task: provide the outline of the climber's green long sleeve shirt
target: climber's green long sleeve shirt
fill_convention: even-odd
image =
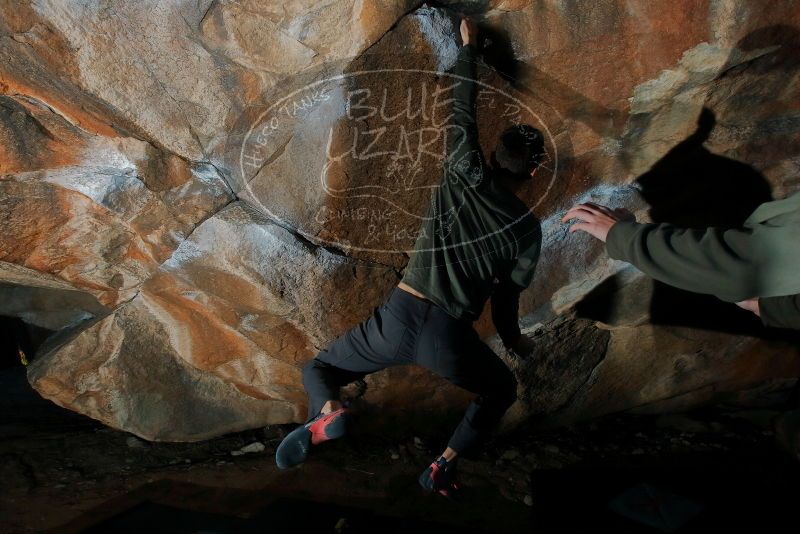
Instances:
[[[619,222],[613,225],[607,237],[607,251],[611,257],[628,262],[655,279],[676,287],[695,292],[715,295],[724,301],[733,302],[759,297],[762,322],[768,326],[800,328],[800,193],[785,199],[764,203],[755,210],[740,229],[713,228],[703,229],[686,229],[667,224],[643,224],[632,222]]]
[[[434,194],[402,281],[423,294],[454,317],[472,321],[478,318],[487,299],[492,296],[493,319],[503,341],[508,342],[518,336],[517,299],[519,293],[531,283],[540,251],[541,231],[539,223],[522,201],[496,181],[481,152],[475,115],[476,81],[475,47],[461,46],[454,72],[456,85],[453,90],[452,125],[446,128],[448,155],[444,164],[444,175]]]

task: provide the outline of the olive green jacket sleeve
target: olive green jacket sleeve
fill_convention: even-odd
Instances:
[[[736,302],[756,296],[756,262],[752,260],[749,236],[744,231],[713,228],[701,230],[681,228],[666,224],[642,224],[631,222],[617,222],[611,229],[607,238],[607,252],[612,258],[627,261],[652,278],[679,288],[699,293],[716,295],[725,301]]]
[[[764,325],[769,327],[788,328],[800,330],[800,294],[796,295],[763,298],[759,299],[760,316]]]
[[[453,116],[452,125],[447,128],[448,156],[446,174],[451,184],[472,187],[479,185],[483,178],[486,164],[479,143],[475,105],[477,90],[477,49],[471,44],[460,47],[453,73],[455,78],[453,92],[452,112]]]
[[[613,225],[607,237],[607,249],[610,257],[628,262],[655,279],[689,291],[715,295],[723,300],[735,302],[755,297],[776,297],[800,293],[800,193],[788,198],[763,204],[756,209],[741,228],[731,229],[716,228],[698,229],[681,228],[668,224],[643,224],[632,222],[619,222]]]

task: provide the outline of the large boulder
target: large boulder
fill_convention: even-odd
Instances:
[[[57,332],[30,365],[29,380],[42,395],[62,405],[152,440],[194,440],[264,424],[302,421],[306,408],[299,368],[330,341],[368,316],[401,276],[431,194],[448,162],[444,151],[458,35],[458,9],[481,18],[486,39],[479,68],[478,123],[483,152],[488,157],[499,132],[514,122],[532,123],[545,134],[545,162],[521,195],[543,226],[543,252],[533,286],[522,295],[522,324],[535,349],[525,360],[503,353],[486,312],[475,326],[516,374],[521,390],[506,422],[562,423],[624,410],[671,411],[737,396],[752,401],[754,392],[788,386],[799,373],[800,352],[790,338],[764,330],[748,313],[710,297],[689,294],[654,283],[629,266],[609,259],[601,243],[587,236],[567,233],[559,218],[572,203],[587,200],[628,206],[642,219],[697,226],[738,224],[757,203],[800,189],[800,118],[796,104],[800,95],[800,12],[790,0],[769,4],[692,0],[639,3],[611,0],[591,3],[519,0],[442,2],[434,8],[413,0],[272,2],[153,1],[102,3],[24,2],[0,7],[0,312]],[[459,409],[468,397],[425,371],[403,367],[369,376],[365,401],[405,417],[418,410]]]

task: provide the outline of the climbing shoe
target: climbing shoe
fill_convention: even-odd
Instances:
[[[454,462],[447,462],[442,456],[436,460],[427,468],[423,472],[419,478],[419,483],[426,492],[435,492],[449,498],[455,498],[460,488],[455,481],[456,471],[456,466]]]
[[[350,418],[350,413],[345,407],[326,414],[319,414],[308,422],[295,429],[284,438],[276,450],[276,464],[281,469],[286,469],[302,463],[306,460],[311,446],[320,444],[326,441],[339,438],[346,434]]]

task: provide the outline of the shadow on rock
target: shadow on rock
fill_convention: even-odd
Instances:
[[[714,113],[706,107],[701,113],[694,133],[674,147],[647,172],[637,179],[642,197],[650,206],[649,215],[655,223],[667,223],[689,228],[740,227],[759,205],[772,199],[770,186],[762,174],[749,165],[711,152],[704,145],[716,123]],[[646,278],[631,277],[629,272],[623,271],[597,287],[575,307],[578,316],[617,326],[632,326],[647,321],[653,324],[683,326],[707,330],[749,335],[772,339],[797,338],[792,333],[765,329],[754,315],[716,297],[683,290]],[[637,305],[650,293],[649,309]]]
[[[704,146],[712,132],[724,141],[735,141],[737,156],[750,161],[786,157],[786,145],[799,130],[788,109],[783,115],[774,107],[787,107],[793,99],[786,97],[786,72],[800,72],[800,31],[781,24],[754,30],[738,42],[707,96],[694,133],[675,146],[637,180],[643,198],[650,206],[649,214],[655,223],[668,223],[691,228],[740,227],[757,206],[772,199],[771,188],[764,176],[750,165],[712,152]],[[654,324],[685,326],[775,339],[794,338],[791,333],[765,329],[755,316],[713,296],[688,292],[649,279],[631,286],[623,275],[618,275],[590,293],[576,309],[579,316],[614,325],[621,321],[630,324],[647,320]],[[629,306],[635,300],[624,295],[635,291],[640,301],[647,292],[651,294],[649,308],[624,312],[620,320],[619,306]],[[716,132],[717,120],[713,109],[724,114],[722,123]]]
[[[713,153],[703,146],[716,122],[713,112],[706,108],[701,112],[695,132],[674,147],[647,172],[637,179],[642,197],[650,206],[649,214],[654,222],[693,228],[724,227],[740,227],[757,206],[772,199],[770,187],[764,177],[750,165]],[[686,326],[708,330],[757,335],[763,331],[758,319],[730,303],[724,302],[715,297],[682,290],[657,281],[647,280],[644,288],[641,281],[636,286],[639,299],[650,291],[649,321],[654,324]],[[616,308],[628,300],[616,294],[624,291],[627,285],[613,277],[589,294],[576,309],[579,315],[613,325],[618,314]]]
[[[726,227],[740,227],[751,213],[761,204],[772,200],[770,186],[762,175],[751,166],[713,153],[703,146],[716,122],[713,112],[706,108],[701,113],[696,131],[672,149],[647,172],[637,180],[643,197],[650,206],[650,216],[655,223],[667,223],[690,228]],[[651,323],[687,326],[711,330],[756,334],[761,330],[760,322],[752,315],[711,295],[704,295],[683,290],[655,281],[653,287],[650,311]]]

